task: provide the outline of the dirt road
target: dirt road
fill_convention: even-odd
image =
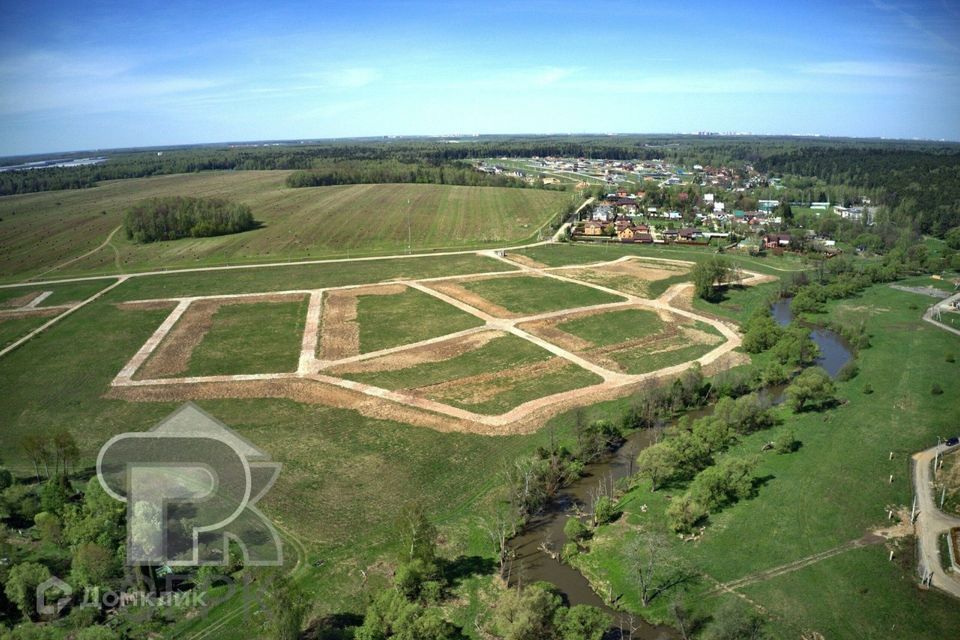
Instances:
[[[913,481],[919,511],[915,523],[915,530],[921,562],[921,571],[925,570],[932,573],[931,584],[936,587],[960,599],[960,576],[952,575],[943,570],[940,563],[938,537],[954,527],[960,527],[960,518],[949,515],[939,510],[934,496],[933,487],[932,465],[937,453],[943,454],[955,447],[936,446],[913,455]]]

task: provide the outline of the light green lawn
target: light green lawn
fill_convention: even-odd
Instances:
[[[417,289],[406,289],[403,293],[383,296],[378,295],[360,296],[357,303],[357,317],[360,335],[360,352],[365,353],[425,340],[482,325],[483,321]]]
[[[204,376],[252,373],[296,372],[299,357],[308,299],[305,295],[300,301],[264,302],[245,304],[226,304],[219,307],[213,317],[213,325],[193,352],[186,372],[186,376]]]
[[[586,306],[623,301],[623,298],[589,287],[546,277],[516,276],[503,277],[464,282],[463,287],[512,312],[520,314],[533,314]]]

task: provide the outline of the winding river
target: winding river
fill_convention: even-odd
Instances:
[[[559,554],[566,540],[563,530],[566,519],[591,502],[591,497],[603,483],[612,483],[633,473],[635,459],[640,451],[651,444],[654,434],[647,429],[629,433],[624,444],[602,461],[587,465],[583,476],[565,489],[524,531],[509,542],[514,558],[513,578],[528,584],[538,581],[545,581],[553,584],[562,592],[571,606],[581,604],[599,607],[614,617],[615,622],[625,630],[629,628],[627,615],[609,607],[593,590],[587,580],[580,572],[543,551],[544,545]],[[853,356],[846,342],[835,332],[811,325],[811,337],[821,351],[817,363],[834,377]],[[673,628],[645,624],[633,631],[632,638],[647,640],[673,639],[679,637]],[[793,320],[789,298],[783,298],[773,305],[771,310],[777,322],[785,326]],[[765,390],[776,404],[783,400],[783,388]],[[713,406],[686,413],[693,418],[709,414]]]

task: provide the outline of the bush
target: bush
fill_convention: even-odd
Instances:
[[[779,435],[774,442],[774,448],[777,453],[782,454],[792,453],[797,449],[799,444],[793,430],[787,430]]]
[[[848,381],[856,377],[859,373],[859,368],[854,360],[850,360],[841,368],[837,374],[837,380],[843,382]]]
[[[619,513],[616,504],[613,499],[608,496],[601,496],[597,501],[594,507],[594,522],[597,526],[605,524],[614,520]]]
[[[589,528],[577,517],[570,517],[564,525],[564,533],[568,541],[581,542],[590,536]]]
[[[689,493],[673,499],[667,509],[666,514],[674,531],[682,533],[689,533],[697,523],[707,516],[707,512]]]

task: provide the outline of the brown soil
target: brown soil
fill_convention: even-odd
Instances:
[[[526,266],[539,269],[547,268],[548,265],[537,261],[525,255],[516,253],[506,253],[504,257],[513,262]]]
[[[504,428],[494,427],[441,415],[378,398],[310,379],[297,380],[279,380],[201,383],[197,384],[176,384],[130,387],[112,387],[104,397],[141,402],[163,402],[208,399],[235,398],[284,398],[307,404],[319,404],[338,408],[355,410],[370,418],[393,421],[432,429],[442,432],[476,433],[488,435],[514,433],[518,432],[511,425]]]
[[[660,264],[651,267],[651,264],[636,260],[629,260],[621,262],[617,262],[607,265],[596,267],[595,270],[600,271],[623,275],[627,275],[650,282],[668,278],[688,271],[689,269],[679,266],[667,266]]]
[[[521,316],[493,303],[478,295],[468,290],[458,283],[452,282],[431,282],[425,284],[430,288],[444,294],[456,299],[468,305],[495,317],[504,318],[515,318]]]
[[[414,348],[375,358],[336,366],[325,371],[333,375],[338,375],[399,370],[422,364],[443,361],[482,347],[494,338],[503,336],[503,332],[495,331],[482,331],[473,334]]]
[[[172,310],[178,304],[176,300],[148,300],[144,301],[132,301],[117,303],[113,306],[120,310]]]
[[[37,297],[43,293],[40,291],[34,291],[23,295],[0,302],[0,308],[9,309],[16,309],[25,306]]]
[[[0,322],[11,319],[31,317],[41,317],[54,316],[64,312],[68,308],[64,307],[59,306],[55,307],[41,307],[33,309],[26,309],[8,313],[0,313]]]
[[[224,305],[247,304],[263,302],[280,302],[303,297],[303,294],[267,294],[259,296],[223,299],[194,300],[137,373],[136,379],[150,379],[177,376],[187,370],[193,352],[203,339],[212,326],[216,312]]]
[[[392,284],[331,291],[325,294],[322,310],[321,329],[319,344],[319,358],[323,360],[337,360],[360,354],[359,338],[359,325],[357,321],[357,301],[359,296],[368,295],[393,295],[403,293],[407,287],[400,284]]]
[[[520,324],[519,328],[571,352],[582,352],[594,346],[591,342],[561,330],[555,326],[559,323],[567,321],[577,316],[570,315],[559,318],[553,318]],[[576,315],[591,315],[589,312]]]

